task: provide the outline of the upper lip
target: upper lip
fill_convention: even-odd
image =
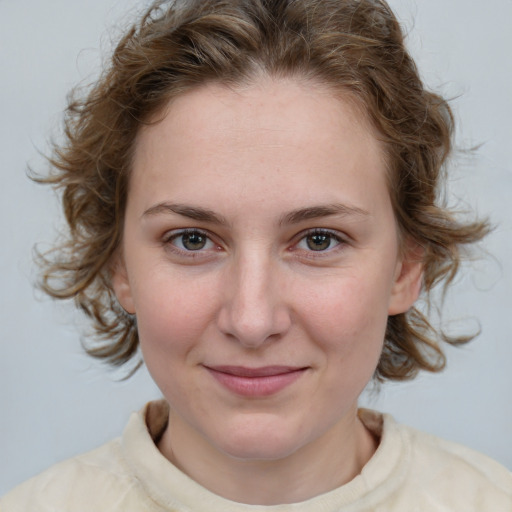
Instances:
[[[213,366],[205,365],[208,369],[219,372],[241,377],[265,377],[285,374],[305,369],[306,367],[277,365],[266,366],[254,368],[241,366],[225,365],[219,365]]]

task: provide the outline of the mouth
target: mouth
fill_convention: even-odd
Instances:
[[[300,378],[306,371],[308,367],[279,366],[281,365],[252,368],[240,366],[223,365],[219,366],[204,366],[219,384],[229,391],[241,396],[250,397],[264,397],[273,395],[278,393],[292,384]]]

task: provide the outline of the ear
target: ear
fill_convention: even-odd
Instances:
[[[128,314],[135,314],[135,310],[131,287],[124,258],[121,254],[115,256],[111,266],[111,284],[120,305]]]
[[[388,310],[390,316],[404,313],[410,309],[419,296],[421,289],[423,273],[423,260],[424,250],[418,244],[406,244],[403,255],[398,262]]]

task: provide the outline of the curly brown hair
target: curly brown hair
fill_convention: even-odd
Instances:
[[[422,293],[428,305],[432,289],[442,282],[446,287],[458,272],[462,247],[481,239],[489,229],[486,221],[463,222],[439,200],[445,164],[451,149],[453,118],[449,105],[442,97],[426,90],[405,47],[402,29],[384,0],[179,0],[157,1],[121,39],[104,73],[86,95],[72,95],[65,116],[65,142],[55,146],[51,161],[53,172],[40,180],[62,189],[62,202],[69,229],[63,243],[42,257],[43,272],[42,289],[59,299],[73,298],[93,323],[96,337],[87,347],[88,353],[120,366],[137,354],[138,342],[136,319],[122,310],[115,297],[110,280],[112,262],[121,241],[132,154],[138,130],[176,96],[202,84],[213,82],[234,85],[249,81],[262,72],[275,77],[303,77],[322,83],[338,91],[351,94],[364,108],[386,150],[389,163],[389,189],[401,237],[412,240],[423,248],[424,279]],[[443,340],[457,345],[470,337],[448,338],[431,326],[426,315],[414,307],[405,313],[389,317],[382,355],[374,377],[380,380],[413,378],[419,370],[438,371],[444,367],[445,357],[439,343]]]

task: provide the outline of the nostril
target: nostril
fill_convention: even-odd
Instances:
[[[258,347],[268,342],[280,339],[288,330],[291,324],[291,318],[282,307],[269,307],[267,311],[257,310],[240,310],[225,308],[219,313],[218,325],[223,334],[235,339],[244,346],[253,348]]]
[[[244,245],[244,251],[240,250],[232,263],[226,285],[223,291],[222,303],[219,311],[218,324],[219,328],[224,334],[234,338],[240,343],[248,347],[257,347],[271,340],[277,340],[288,330],[291,322],[287,309],[283,289],[276,273],[280,271],[266,247],[262,249],[261,245]]]

